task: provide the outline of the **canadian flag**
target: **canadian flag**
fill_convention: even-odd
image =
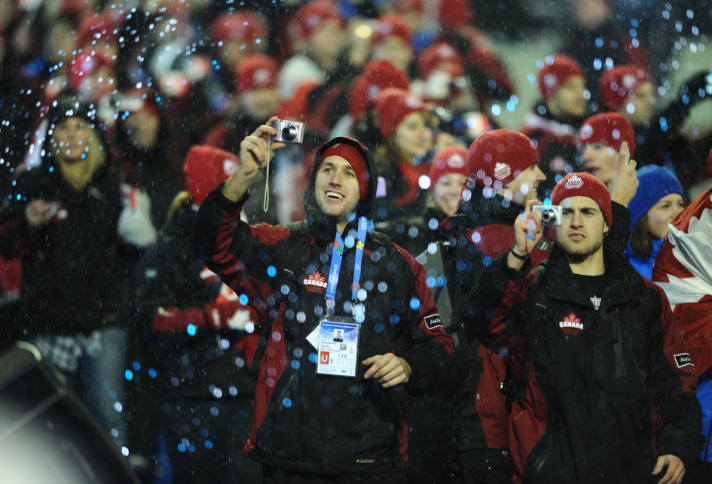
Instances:
[[[673,316],[677,321],[698,373],[701,374],[712,366],[712,188],[703,193],[671,222],[667,236],[663,243],[655,261],[652,278],[666,293],[673,311]]]

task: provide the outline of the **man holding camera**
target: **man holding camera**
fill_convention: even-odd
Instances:
[[[564,177],[553,190],[551,202],[562,207],[562,225],[555,227],[555,240],[546,264],[531,271],[530,253],[542,237],[541,215],[531,208],[537,201],[528,201],[526,211],[514,223],[515,244],[505,256],[495,261],[483,275],[489,284],[480,286],[474,300],[478,320],[489,325],[490,341],[509,351],[508,364],[519,390],[510,419],[515,478],[527,482],[648,482],[654,476],[661,483],[681,483],[686,463],[695,458],[701,414],[694,392],[694,367],[672,319],[667,300],[659,287],[640,277],[611,244],[603,244],[613,221],[610,195],[604,183],[587,173],[573,173]]]
[[[196,230],[197,242],[208,266],[260,313],[262,352],[255,401],[255,422],[243,453],[263,463],[264,482],[324,482],[337,476],[344,482],[368,479],[404,483],[407,460],[406,426],[403,415],[407,391],[418,390],[441,378],[450,365],[454,340],[444,331],[421,265],[379,233],[369,232],[368,215],[375,196],[377,177],[370,153],[359,141],[341,136],[324,143],[316,153],[312,173],[303,199],[308,220],[284,226],[260,225],[250,226],[239,219],[252,180],[263,169],[270,150],[284,146],[269,140],[278,134],[272,119],[241,142],[240,167],[201,204]],[[333,343],[338,330],[344,341]]]

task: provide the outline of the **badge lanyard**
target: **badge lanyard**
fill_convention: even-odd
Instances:
[[[335,295],[341,267],[344,247],[344,241],[341,235],[337,230],[335,239],[325,297],[326,296],[327,316],[333,315],[335,311]],[[360,288],[360,279],[364,249],[364,245],[367,233],[367,217],[363,216],[358,219],[358,239],[356,242],[356,249],[353,278],[352,291],[352,300],[355,306],[358,299],[358,292]]]

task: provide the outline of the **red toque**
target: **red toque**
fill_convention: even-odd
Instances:
[[[607,108],[612,111],[618,111],[624,104],[627,98],[630,93],[636,91],[641,84],[651,81],[647,73],[643,70],[637,67],[630,65],[622,65],[605,72],[601,77],[599,81],[599,87],[601,95]]]
[[[183,168],[185,185],[192,197],[195,204],[200,205],[212,190],[227,179],[237,168],[240,164],[238,157],[232,153],[209,145],[194,145],[188,152]]]
[[[551,201],[552,205],[559,205],[563,199],[576,196],[583,196],[593,199],[599,206],[603,214],[604,219],[610,228],[612,225],[612,217],[611,200],[609,191],[605,184],[589,173],[576,172],[568,174],[562,178],[554,188],[551,194]]]
[[[361,152],[355,147],[351,145],[343,143],[338,143],[325,150],[321,156],[319,163],[330,156],[339,156],[347,160],[354,170],[359,184],[360,201],[364,201],[367,195],[369,180],[369,171],[367,161]]]
[[[369,108],[375,106],[377,97],[383,89],[390,87],[399,88],[405,90],[409,89],[410,81],[406,73],[390,61],[383,59],[370,61],[366,64],[363,74],[354,80],[349,91],[349,111],[354,120],[358,120]]]
[[[448,63],[452,65],[445,70],[453,77],[464,76],[464,63],[460,54],[456,49],[446,42],[436,42],[424,50],[420,56],[420,75],[421,79],[427,79],[432,72],[437,69],[440,64]]]
[[[538,152],[532,141],[525,135],[516,131],[504,129],[497,129],[483,134],[473,141],[469,149],[468,158],[469,177],[473,179],[480,188],[491,188],[499,190],[513,180],[522,172],[538,161],[539,157]]]
[[[547,56],[544,61],[544,65],[540,71],[539,76],[539,87],[540,93],[544,101],[548,101],[551,96],[563,85],[568,78],[576,76],[580,77],[584,77],[583,72],[579,65],[573,58],[563,55],[555,55],[551,56]]]
[[[405,117],[414,112],[425,112],[427,108],[423,101],[419,98],[410,94],[409,92],[403,89],[389,87],[380,92],[376,100],[376,106],[378,111],[379,127],[382,136],[387,139],[395,132],[398,126]]]
[[[600,143],[619,151],[623,142],[627,142],[631,156],[635,155],[635,136],[633,128],[631,124],[623,115],[613,112],[607,112],[595,115],[587,119],[579,130],[578,141],[579,146],[591,143]]]
[[[452,146],[440,150],[436,155],[430,167],[429,176],[431,182],[430,187],[431,192],[439,179],[443,176],[451,173],[460,174],[469,178],[469,172],[467,164],[468,150],[461,146]]]
[[[235,71],[236,89],[237,93],[241,94],[248,90],[260,88],[276,88],[279,68],[277,62],[269,56],[262,54],[254,54],[246,57],[239,63]]]
[[[401,15],[393,13],[386,13],[379,17],[375,28],[370,40],[372,46],[380,43],[389,37],[394,36],[402,39],[405,44],[409,46],[411,45],[412,34],[410,26]]]
[[[267,31],[267,25],[264,18],[261,14],[248,10],[243,11],[222,14],[214,20],[212,24],[213,40],[216,43],[237,40],[244,42],[252,42],[266,35]]]

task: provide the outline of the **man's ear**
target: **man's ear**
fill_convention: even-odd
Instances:
[[[605,221],[604,224],[604,232],[603,230],[604,236],[607,236],[609,232],[610,229],[607,223]]]

